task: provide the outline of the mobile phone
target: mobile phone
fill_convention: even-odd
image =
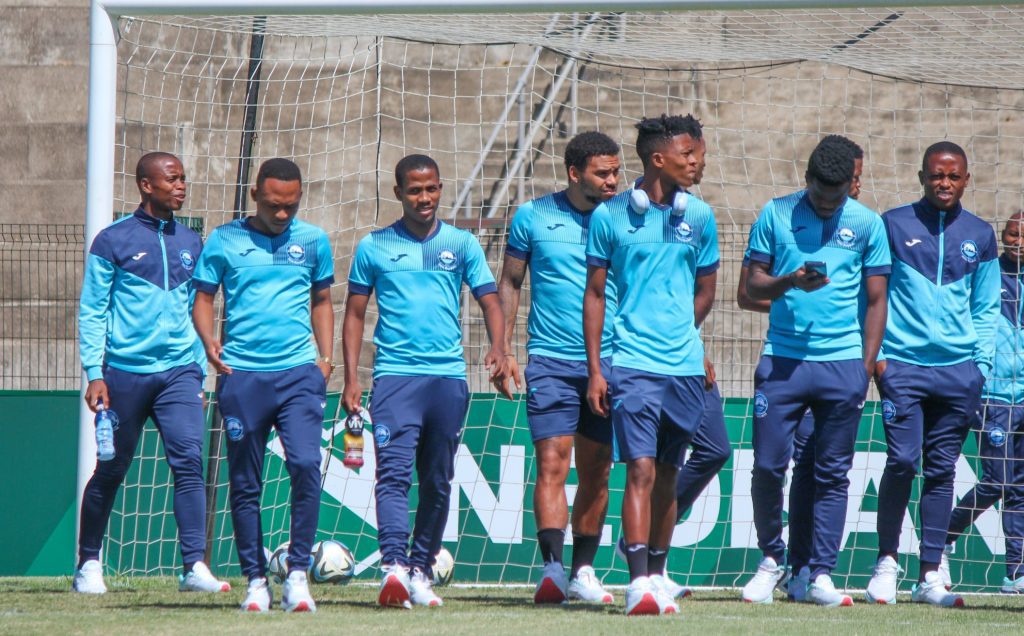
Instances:
[[[805,271],[809,274],[813,273],[812,278],[823,277],[827,277],[827,267],[825,262],[819,261],[806,261],[804,264]]]

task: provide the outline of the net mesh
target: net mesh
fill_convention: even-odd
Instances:
[[[709,163],[698,193],[716,209],[722,258],[716,306],[702,331],[722,388],[734,456],[677,529],[668,569],[689,584],[737,585],[757,566],[748,481],[752,459],[748,400],[766,318],[737,309],[734,292],[749,225],[766,200],[801,187],[808,154],[823,134],[842,133],[862,145],[866,155],[861,202],[881,211],[920,197],[917,173],[924,148],[942,138],[962,144],[971,158],[972,183],[963,204],[996,225],[1020,208],[1024,166],[1022,7],[949,9],[773,11],[645,14],[185,17],[120,19],[115,195],[119,213],[135,208],[134,164],[142,152],[160,149],[181,155],[190,181],[188,214],[202,219],[206,232],[232,219],[245,111],[251,33],[264,35],[256,104],[253,164],[278,155],[295,159],[306,177],[301,217],[329,231],[338,281],[334,293],[338,341],[349,266],[356,243],[367,232],[397,219],[401,209],[391,193],[392,167],[405,153],[424,152],[438,160],[446,186],[444,218],[476,233],[497,275],[515,205],[563,187],[562,149],[577,131],[598,129],[621,141],[624,178],[640,176],[633,125],[642,115],[691,112],[704,121]],[[456,581],[523,582],[538,564],[532,508],[534,461],[522,403],[493,399],[481,364],[487,342],[479,310],[467,295],[462,315],[472,401],[458,460],[446,544],[457,558]],[[156,433],[149,428],[116,510],[106,548],[108,567],[126,573],[170,573],[177,563],[169,481]],[[324,492],[318,538],[338,536],[354,551],[362,577],[375,575],[377,562],[371,462],[358,473],[342,466],[336,377],[324,429]],[[869,401],[851,480],[851,500],[837,582],[862,587],[877,549],[874,518],[885,447],[877,404]],[[964,589],[993,591],[1003,547],[996,510],[989,510],[959,544],[953,574]],[[213,536],[210,558],[216,571],[237,571],[227,506],[224,448],[209,448]],[[276,439],[268,447],[263,504],[267,546],[272,549],[288,539],[288,482]],[[625,582],[624,566],[614,562],[611,545],[618,537],[623,468],[613,469],[612,501],[596,566],[614,582]],[[957,496],[972,487],[980,468],[972,439],[957,472]],[[903,567],[913,567],[917,489],[901,545]],[[515,352],[523,365],[528,283],[517,323]],[[373,347],[367,339],[359,368],[368,387]],[[366,329],[369,337],[376,315],[372,300]]]

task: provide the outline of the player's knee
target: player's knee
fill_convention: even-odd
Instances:
[[[313,476],[319,480],[320,468],[320,457],[307,456],[305,457],[298,457],[286,459],[286,467],[292,481],[307,478]]]
[[[891,453],[887,456],[885,471],[894,476],[903,477],[914,477],[917,473],[919,461],[919,456],[915,454],[901,453]]]
[[[778,462],[764,461],[756,458],[752,471],[752,477],[755,481],[770,482],[783,482],[787,466]]]

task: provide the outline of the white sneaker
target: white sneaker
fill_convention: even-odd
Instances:
[[[883,556],[877,561],[871,578],[865,591],[865,596],[868,602],[880,604],[895,604],[896,600],[899,574],[903,571],[892,556]]]
[[[942,607],[964,607],[964,602],[960,596],[947,591],[938,572],[933,571],[925,573],[925,580],[914,586],[912,592],[912,601],[926,603]]]
[[[572,600],[578,600],[591,603],[611,604],[614,600],[613,595],[604,589],[592,566],[581,566],[575,577],[568,583],[568,598]]]
[[[783,585],[787,579],[786,567],[778,565],[772,557],[765,556],[759,564],[758,569],[754,576],[744,587],[742,591],[742,599],[747,602],[762,604],[769,604],[773,602],[773,593],[775,589]]]
[[[180,577],[179,591],[184,592],[196,591],[197,592],[227,592],[231,590],[231,586],[228,582],[219,580],[214,577],[204,562],[195,562],[191,571],[187,574]]]
[[[944,586],[946,590],[950,590],[952,586],[951,573],[949,563],[949,556],[953,551],[953,545],[949,544],[944,546],[940,559],[938,571]]]
[[[241,606],[242,611],[255,612],[265,612],[269,611],[272,601],[272,596],[268,581],[266,577],[259,577],[250,580],[248,584],[247,593],[246,597]]]
[[[788,599],[795,602],[803,602],[808,601],[807,595],[808,587],[811,583],[810,578],[810,571],[808,566],[802,566],[795,575],[791,575],[785,586]]]
[[[566,602],[568,582],[564,567],[561,563],[552,561],[544,564],[540,580],[537,585],[534,596],[534,604],[556,604]]]
[[[432,579],[427,577],[419,568],[415,568],[412,574],[409,587],[410,593],[410,597],[412,604],[426,607],[439,607],[443,606],[443,600],[432,590]]]
[[[678,612],[678,606],[664,595],[656,590],[648,577],[639,577],[630,583],[626,590],[626,604],[625,613],[629,616],[670,614]]]
[[[306,572],[299,570],[291,570],[284,582],[281,603],[283,609],[288,612],[316,612],[316,605],[310,594]]]
[[[386,607],[392,607],[404,609],[412,609],[409,587],[411,583],[408,570],[404,566],[396,564],[382,566],[384,574],[380,587],[378,598],[379,605]]]
[[[73,591],[80,593],[91,594],[103,594],[108,591],[103,580],[102,566],[98,560],[87,560],[80,569],[75,572],[73,580]]]
[[[680,599],[685,598],[691,595],[692,591],[688,588],[677,583],[670,579],[665,572],[649,576],[652,584],[657,590],[670,599]]]
[[[824,573],[819,575],[806,587],[806,597],[809,601],[821,606],[829,607],[850,606],[854,604],[851,597],[837,591],[830,576]]]
[[[1004,594],[1020,594],[1024,593],[1024,576],[1019,577],[1019,578],[1012,580],[1006,577],[1004,577],[1000,592]]]

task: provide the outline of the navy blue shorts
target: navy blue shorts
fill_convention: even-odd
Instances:
[[[703,416],[705,401],[704,376],[668,376],[620,367],[613,367],[610,382],[610,394],[612,406],[612,421],[614,432],[614,457],[616,461],[628,461],[648,457],[655,458],[660,463],[682,467],[686,449]]]
[[[527,416],[533,442],[560,436],[571,436],[577,433],[603,444],[612,444],[612,430],[610,418],[598,416],[590,410],[587,400],[588,375],[586,361],[560,359],[531,354],[524,374],[527,385]],[[606,378],[611,374],[610,357],[601,360],[602,371]]]

